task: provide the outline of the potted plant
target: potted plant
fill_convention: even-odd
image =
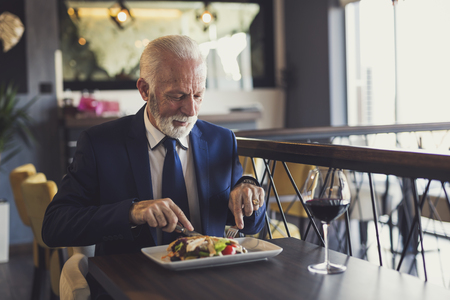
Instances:
[[[29,107],[38,99],[35,97],[22,106],[19,106],[19,100],[17,97],[17,92],[18,88],[11,83],[7,85],[3,82],[0,86],[0,166],[19,153],[21,149],[17,142],[20,140],[24,141],[27,146],[30,146],[32,140],[34,142],[34,135],[31,129],[31,118],[28,113]],[[6,151],[8,151],[6,155],[2,156]]]
[[[17,92],[18,88],[11,83],[7,85],[3,83],[0,86],[0,171],[3,164],[20,152],[21,148],[17,142],[21,140],[29,146],[32,140],[34,140],[34,136],[31,130],[31,119],[28,113],[28,109],[37,99],[36,97],[29,101],[24,106],[19,106],[19,100],[17,97]],[[5,199],[0,199],[0,263],[7,262],[9,258],[9,204]],[[3,158],[2,153],[7,153]]]

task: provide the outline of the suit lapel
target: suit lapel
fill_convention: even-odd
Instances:
[[[128,156],[133,173],[137,191],[138,191],[139,199],[151,199],[153,195],[151,183],[151,176],[150,172],[147,141],[143,116],[144,108],[142,108],[136,115],[132,123],[126,143],[128,152]]]
[[[194,163],[196,175],[197,187],[201,217],[202,228],[202,232],[206,234],[210,230],[206,227],[209,223],[209,203],[208,199],[209,195],[209,175],[208,171],[209,159],[209,155],[207,142],[201,138],[202,132],[195,125],[191,132],[190,137],[193,153]]]
[[[145,104],[135,116],[132,122],[129,133],[127,137],[126,144],[130,163],[133,174],[137,192],[140,200],[146,200],[153,199],[153,194],[151,182],[151,176],[149,164],[148,148],[147,144],[148,144],[144,122]],[[155,227],[150,229],[156,246],[157,243]]]

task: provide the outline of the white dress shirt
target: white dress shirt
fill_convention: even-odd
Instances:
[[[180,143],[187,149],[184,149],[177,144],[176,149],[181,162],[184,176],[188,199],[190,216],[187,217],[194,227],[196,231],[202,232],[200,213],[200,209],[198,199],[197,185],[196,176],[192,151],[190,145],[189,136],[179,139]],[[162,176],[164,161],[166,150],[164,146],[160,141],[166,136],[152,125],[147,114],[147,106],[144,115],[144,120],[146,129],[146,133],[148,141],[148,148],[153,194],[153,199],[158,199],[162,198]]]

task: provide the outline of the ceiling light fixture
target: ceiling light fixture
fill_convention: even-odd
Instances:
[[[124,1],[120,0],[117,2],[109,8],[109,14],[111,18],[116,24],[120,29],[124,29],[134,21],[134,18],[129,9],[124,5]]]
[[[210,3],[209,1],[205,1],[204,4],[204,10],[201,12],[197,13],[196,19],[202,22],[204,26],[204,31],[206,31],[212,23],[216,21],[217,20],[217,16],[215,12],[211,9]]]
[[[67,13],[72,20],[73,21],[75,22],[80,20],[79,12],[77,8],[71,7],[70,6],[67,10]]]

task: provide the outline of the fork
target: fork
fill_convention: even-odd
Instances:
[[[226,233],[226,237],[229,238],[235,238],[239,231],[239,229],[235,226],[231,227],[230,226]]]

